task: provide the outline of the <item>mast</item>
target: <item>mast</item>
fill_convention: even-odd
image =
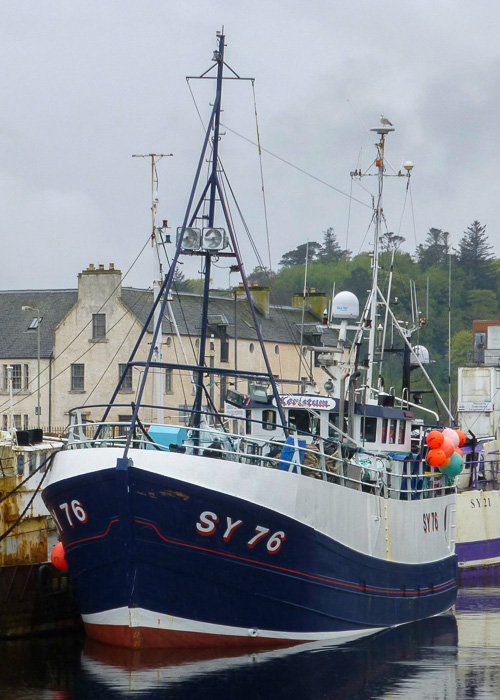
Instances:
[[[375,359],[375,341],[377,325],[378,289],[378,267],[380,232],[381,219],[383,215],[382,199],[384,179],[384,161],[385,137],[390,131],[394,131],[394,128],[381,127],[382,128],[371,129],[380,135],[380,142],[376,145],[378,152],[378,156],[376,160],[376,164],[378,172],[378,194],[374,210],[375,226],[374,244],[372,266],[373,264],[370,310],[370,328],[368,350],[368,366],[367,379],[368,391],[372,396],[374,363]]]
[[[219,36],[218,50],[214,52],[213,60],[217,62],[216,95],[213,110],[212,165],[210,177],[208,182],[209,198],[208,228],[212,228],[214,224],[217,192],[217,177],[221,104],[222,98],[222,91],[225,37],[221,32]],[[205,366],[206,351],[208,310],[210,285],[211,263],[211,255],[209,251],[205,252],[204,288],[198,364],[201,368]],[[199,427],[204,389],[204,372],[198,372],[195,400],[193,408],[195,417],[195,427]]]
[[[210,400],[205,384],[204,374],[208,374],[212,380],[215,375],[230,376],[235,372],[224,367],[212,368],[206,366],[206,350],[211,263],[212,256],[235,258],[240,272],[256,333],[267,372],[255,372],[239,371],[240,377],[246,379],[265,378],[271,385],[276,406],[284,432],[288,436],[288,429],[276,382],[272,370],[252,298],[222,185],[219,181],[219,168],[218,155],[223,67],[228,68],[234,75],[229,79],[254,80],[250,78],[242,78],[224,62],[224,33],[218,32],[218,50],[214,51],[213,60],[217,68],[216,83],[216,94],[206,131],[194,179],[182,224],[177,229],[177,244],[167,273],[128,360],[127,367],[136,366],[143,368],[142,376],[137,390],[136,401],[122,457],[117,459],[117,469],[127,469],[130,464],[128,455],[132,442],[140,408],[142,404],[148,373],[152,368],[171,368],[179,366],[173,363],[154,361],[153,357],[160,330],[159,323],[154,326],[146,361],[137,361],[136,356],[157,310],[159,319],[163,319],[180,254],[199,256],[204,262],[204,274],[205,278],[198,363],[193,366],[183,366],[188,371],[193,371],[196,377],[196,394],[191,413],[190,426],[199,429],[202,419],[202,397],[206,396]],[[208,180],[198,198],[197,193],[201,172],[206,160],[207,151],[210,145],[212,150],[212,166]],[[104,423],[118,395],[125,376],[123,372],[100,422]],[[212,227],[214,223],[216,203],[220,206],[228,230]],[[209,215],[200,215],[200,209],[207,200],[209,195]],[[212,66],[196,79],[214,79],[207,75],[214,66]],[[209,226],[197,229],[195,222],[200,219]],[[100,425],[95,432],[94,440],[100,435]]]

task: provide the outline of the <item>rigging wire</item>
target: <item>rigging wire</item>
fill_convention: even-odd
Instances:
[[[342,195],[348,198],[351,196],[336,187],[285,159],[279,156],[268,149],[261,147],[262,151],[266,153],[296,170]],[[256,147],[258,147],[258,144],[224,124],[220,124],[226,129]],[[364,202],[354,197],[353,196],[352,200],[368,208],[372,207]]]
[[[256,99],[254,80],[252,80],[252,87],[254,103],[256,133],[259,157],[259,162],[261,181],[262,194],[264,214],[266,235],[268,253],[269,263],[269,269],[272,273],[272,264],[270,244],[269,228],[265,189],[263,171],[262,152],[258,122]]]

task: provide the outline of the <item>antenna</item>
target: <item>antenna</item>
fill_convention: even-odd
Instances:
[[[159,180],[156,165],[163,157],[170,157],[174,154],[158,154],[152,153],[131,156],[151,160],[151,211],[152,221],[151,244],[154,249],[153,292],[153,296],[155,303],[159,295],[163,280],[162,269],[158,248],[158,244],[163,245],[163,231],[168,226],[157,227],[156,222],[158,199],[158,190]],[[162,390],[163,386],[161,369],[153,368],[151,422],[153,422],[153,413],[156,406],[156,419],[159,423],[163,423],[164,417],[162,405]],[[162,325],[160,319],[160,304],[155,304],[154,324],[160,326],[156,340],[153,358],[155,362],[162,362]]]

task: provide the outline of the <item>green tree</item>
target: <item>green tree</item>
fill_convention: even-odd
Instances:
[[[248,281],[251,285],[252,283],[257,282],[259,286],[271,287],[276,276],[276,273],[264,266],[257,266],[248,276]]]
[[[467,293],[467,301],[465,314],[466,320],[470,323],[475,320],[485,320],[498,318],[500,314],[500,309],[497,297],[494,291],[489,289],[473,289]]]
[[[283,267],[292,267],[298,265],[304,265],[307,258],[309,263],[315,260],[321,247],[320,243],[314,242],[305,243],[300,245],[295,249],[284,254],[281,259],[279,265]]]
[[[382,252],[397,252],[406,239],[402,236],[391,232],[386,232],[379,237],[380,247]]]
[[[337,262],[344,258],[349,258],[351,254],[351,251],[342,248],[339,244],[333,228],[330,226],[324,234],[323,244],[318,253],[317,258],[319,261],[324,263]]]
[[[492,247],[488,242],[488,238],[485,232],[486,226],[481,226],[479,221],[475,220],[467,229],[459,242],[457,253],[457,262],[466,272],[469,288],[476,289],[480,288],[485,289],[492,289],[495,285],[493,260]]]
[[[192,280],[186,279],[184,273],[177,268],[174,273],[173,282],[173,286],[176,292],[189,292],[193,291]]]
[[[468,329],[463,329],[454,334],[451,339],[451,361],[452,367],[456,370],[458,367],[466,365],[473,348],[473,331]]]
[[[440,229],[434,228],[430,228],[424,243],[417,246],[416,253],[416,260],[424,271],[435,265],[442,265],[448,261],[449,249],[449,233]]]

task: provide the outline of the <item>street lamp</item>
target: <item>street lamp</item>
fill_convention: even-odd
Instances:
[[[31,311],[36,312],[37,316],[37,427],[40,428],[40,417],[41,413],[40,398],[40,321],[41,323],[40,309],[26,305],[22,305],[22,311],[24,312]]]

